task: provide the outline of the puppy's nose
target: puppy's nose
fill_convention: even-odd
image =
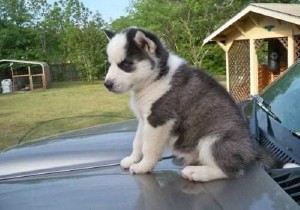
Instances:
[[[109,81],[105,81],[104,86],[109,90],[111,90],[113,87],[113,82],[112,82],[108,80]]]

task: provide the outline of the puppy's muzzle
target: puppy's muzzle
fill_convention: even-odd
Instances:
[[[112,90],[114,85],[113,82],[108,80],[109,81],[105,81],[104,85],[110,92]]]

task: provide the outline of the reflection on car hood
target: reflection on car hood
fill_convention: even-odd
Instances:
[[[161,209],[168,210],[197,209],[232,210],[249,209],[253,210],[268,209],[280,210],[289,209],[298,209],[297,204],[265,173],[261,167],[255,167],[244,176],[235,180],[221,180],[205,183],[195,183],[182,178],[178,169],[162,169],[161,164],[172,165],[171,160],[167,159],[160,162],[153,173],[144,175],[132,175],[116,166],[96,169],[59,174],[23,179],[0,182],[0,209],[18,210],[23,209],[37,210],[42,209],[70,209],[74,210],[91,209],[101,209],[110,210],[115,209],[138,210]]]
[[[0,153],[0,179],[6,179],[10,177],[21,176],[27,176],[36,173],[47,173],[59,170],[63,170],[74,169],[82,167],[100,166],[110,163],[119,163],[120,159],[131,153],[131,146],[136,126],[136,121],[130,121],[125,123],[121,123],[87,129],[64,134],[38,141],[29,142],[12,148],[4,152]]]

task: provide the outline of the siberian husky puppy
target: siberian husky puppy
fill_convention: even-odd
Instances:
[[[246,125],[235,103],[226,90],[202,70],[188,65],[186,61],[170,52],[154,34],[143,29],[132,27],[115,34],[110,31],[105,31],[109,41],[107,48],[107,53],[110,66],[104,84],[109,91],[120,94],[130,91],[131,95],[130,106],[138,121],[138,127],[133,143],[133,153],[121,161],[121,167],[127,169],[134,174],[142,174],[150,172],[161,158],[165,146],[169,146],[177,157],[183,159],[185,167],[182,171],[182,176],[189,180],[204,182],[224,178],[234,178],[242,175],[247,167],[255,160],[256,154]]]

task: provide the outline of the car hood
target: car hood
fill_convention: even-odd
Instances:
[[[172,159],[166,159],[161,161],[151,174],[141,175],[132,175],[116,166],[97,168],[79,171],[75,171],[9,180],[0,182],[0,209],[17,210],[28,209],[32,210],[47,209],[63,210],[68,209],[76,210],[89,209],[104,209],[108,210],[117,209],[133,209],[140,210],[159,209],[170,210],[195,209],[234,210],[247,209],[252,210],[271,209],[275,210],[294,209],[300,208],[264,171],[261,167],[254,167],[244,176],[235,180],[221,180],[205,183],[197,183],[188,181],[180,176],[180,168],[168,168],[172,163]]]
[[[300,207],[279,187],[260,166],[253,166],[245,176],[235,180],[221,180],[205,183],[195,183],[182,178],[180,174],[182,167],[171,158],[168,151],[164,154],[165,158],[160,161],[151,174],[141,175],[132,175],[126,170],[122,170],[119,165],[120,159],[131,153],[131,146],[137,122],[129,122],[94,128],[73,132],[28,143],[14,147],[0,154],[0,209],[18,210],[27,209],[70,209],[74,210],[89,209],[162,209],[168,210],[191,209],[249,209],[253,210],[266,209],[296,209]]]
[[[0,153],[0,180],[27,176],[44,173],[51,173],[63,170],[74,170],[89,167],[97,167],[109,164],[115,164],[119,163],[120,159],[125,156],[130,154],[131,150],[131,143],[134,137],[136,126],[136,121],[129,121],[127,122],[95,127],[62,134],[46,138],[42,140],[34,141],[22,144],[9,149]]]

